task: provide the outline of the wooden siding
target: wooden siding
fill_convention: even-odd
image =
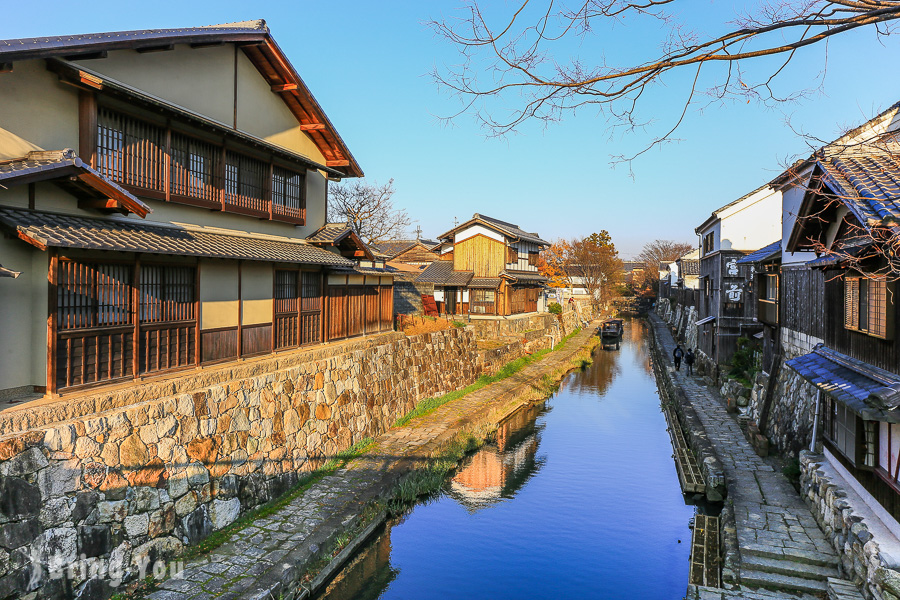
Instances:
[[[798,268],[783,268],[781,273],[780,288],[781,303],[780,308],[780,325],[785,328],[822,339],[825,339],[825,274],[822,269]],[[842,319],[839,325],[843,326]]]
[[[428,264],[440,258],[438,254],[430,251],[420,245],[416,245],[402,253],[391,259],[392,261],[407,264]]]
[[[473,271],[476,277],[495,277],[505,269],[507,246],[501,242],[479,234],[455,244],[454,251],[454,271]]]
[[[825,310],[824,317],[818,319],[825,332],[823,336],[828,347],[862,361],[895,373],[900,373],[900,352],[897,341],[896,324],[900,323],[899,304],[894,294],[888,293],[889,302],[893,301],[889,308],[894,314],[893,322],[895,333],[893,340],[886,340],[857,331],[845,328],[844,319],[844,280],[841,276],[842,271],[828,270],[821,274],[824,285]]]

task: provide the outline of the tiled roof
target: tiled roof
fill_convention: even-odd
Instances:
[[[865,225],[882,222],[886,219],[893,220],[895,226],[900,219],[900,158],[882,149],[867,149],[862,148],[818,160],[816,164],[821,170],[823,183],[840,198],[861,223]]]
[[[495,289],[499,287],[502,281],[500,278],[474,278],[469,282],[467,287],[472,288],[480,288]]]
[[[269,32],[264,20],[260,20],[248,21],[200,27],[138,30],[30,38],[0,40],[0,57],[3,61],[20,60],[62,53],[73,54],[77,52],[85,52],[99,48],[110,49],[140,47],[142,42],[158,44],[164,40],[174,44],[188,39],[195,41],[205,37],[219,39],[244,34],[248,41],[261,39]]]
[[[512,279],[516,282],[543,283],[549,281],[547,278],[538,273],[507,271],[502,271],[499,276]]]
[[[631,272],[636,269],[640,269],[643,270],[647,265],[642,261],[631,261],[625,260],[627,261],[623,261],[623,270],[626,272]]]
[[[58,179],[69,185],[68,176],[75,174],[85,174],[87,180],[82,182],[94,190],[94,195],[105,197],[113,197],[123,203],[126,209],[143,217],[153,211],[146,204],[117,184],[83,162],[72,149],[53,151],[33,151],[20,158],[0,162],[0,185],[6,187],[26,183]]]
[[[897,389],[900,384],[900,376],[819,345],[811,353],[791,359],[785,363],[805,379],[865,419],[893,422],[900,422],[900,411],[891,410],[884,401],[885,396],[890,396],[889,389]]]
[[[443,234],[439,238],[444,239],[452,235],[453,233],[470,225],[479,222],[504,234],[509,237],[516,239],[540,245],[550,246],[550,244],[539,237],[537,233],[532,233],[522,230],[518,225],[490,217],[478,213],[474,213],[473,218]]]
[[[14,230],[20,238],[42,248],[51,247],[88,249],[251,260],[286,262],[332,266],[353,266],[353,262],[338,255],[305,243],[278,240],[262,237],[251,237],[147,224],[135,221],[88,218],[20,209],[0,208],[0,223]]]
[[[745,264],[762,262],[780,255],[781,253],[781,239],[768,245],[745,256],[736,262],[739,264]]]
[[[438,285],[463,287],[467,285],[474,275],[472,271],[453,271],[453,261],[435,261],[424,270],[415,280],[424,283],[432,283]]]
[[[682,258],[675,261],[680,265],[679,272],[679,276],[696,275],[700,275],[700,261],[696,259],[686,259]]]
[[[353,233],[353,229],[348,223],[327,223],[305,239],[312,243],[337,243],[347,236]]]
[[[489,223],[511,235],[524,241],[545,245],[549,245],[549,243],[540,238],[537,233],[527,232],[521,229],[518,225],[496,219],[478,213],[474,213],[473,218]]]

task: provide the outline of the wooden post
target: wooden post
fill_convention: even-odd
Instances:
[[[134,327],[133,338],[133,352],[132,361],[133,377],[135,380],[139,379],[140,367],[140,292],[139,285],[140,279],[141,261],[140,254],[136,254],[133,275],[131,294],[133,322]]]
[[[237,358],[241,360],[242,352],[242,317],[243,311],[242,288],[242,261],[238,260],[238,320],[237,341]]]
[[[323,269],[322,278],[322,285],[321,289],[322,299],[322,309],[323,313],[321,321],[322,321],[322,342],[323,344],[328,342],[328,329],[329,323],[328,323],[330,312],[330,301],[326,286],[327,280],[324,270]]]
[[[58,310],[58,252],[56,248],[49,248],[48,284],[47,351],[46,391],[49,396],[53,397],[57,396],[56,360],[57,348]]]
[[[164,157],[165,162],[164,171],[165,199],[167,202],[170,201],[171,193],[171,180],[172,164],[171,141],[171,127],[169,122],[167,120]]]
[[[93,92],[85,91],[79,91],[79,155],[82,160],[93,168],[97,168],[96,154],[98,137],[97,131],[98,127],[98,111],[96,97]]]
[[[201,305],[199,297],[200,295],[200,272],[201,264],[198,258],[195,273],[195,289],[194,293],[195,297],[194,304],[195,332],[195,366],[199,367],[202,355],[201,352]]]

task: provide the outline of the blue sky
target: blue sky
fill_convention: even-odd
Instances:
[[[693,229],[714,210],[771,179],[785,160],[805,151],[806,143],[785,125],[786,114],[797,128],[823,139],[832,139],[846,127],[859,124],[900,99],[900,79],[892,75],[899,56],[896,40],[877,40],[871,31],[855,32],[831,41],[823,95],[770,110],[757,104],[731,103],[690,112],[677,134],[682,141],[649,152],[633,164],[633,178],[625,167],[610,168],[610,156],[636,150],[650,139],[649,135],[611,136],[605,121],[589,108],[548,127],[531,123],[506,139],[487,138],[471,117],[462,116],[448,126],[438,117],[453,113],[457,102],[438,90],[428,72],[458,59],[454,51],[423,23],[442,14],[451,15],[460,5],[458,0],[354,2],[192,0],[141,2],[95,0],[89,4],[57,1],[5,5],[0,39],[130,29],[191,26],[263,18],[318,99],[371,180],[382,182],[394,178],[397,205],[404,207],[430,237],[479,212],[514,222],[549,239],[586,235],[606,228],[625,257],[637,253],[644,242],[660,237],[695,243]],[[653,54],[659,29],[652,26],[619,26],[581,44],[566,46],[566,52],[587,62],[603,54],[612,59],[632,59]],[[735,11],[753,3],[689,0],[682,18],[699,31],[718,32]],[[670,122],[685,93],[685,76],[674,76],[649,96],[642,116],[658,118],[660,126]],[[824,67],[824,48],[802,52],[786,75],[783,90],[809,86]],[[506,10],[512,3],[490,2],[491,9]]]

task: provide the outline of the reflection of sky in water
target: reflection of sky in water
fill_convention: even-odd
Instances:
[[[442,497],[417,507],[410,516],[389,531],[390,554],[379,552],[380,568],[345,574],[346,596],[337,589],[328,598],[424,599],[429,598],[589,598],[671,600],[682,598],[686,589],[690,532],[687,526],[693,511],[683,503],[652,375],[648,371],[643,322],[629,321],[620,351],[597,350],[592,368],[570,375],[531,430],[501,453],[496,446],[486,448],[465,464]],[[362,579],[377,582],[365,592]]]

